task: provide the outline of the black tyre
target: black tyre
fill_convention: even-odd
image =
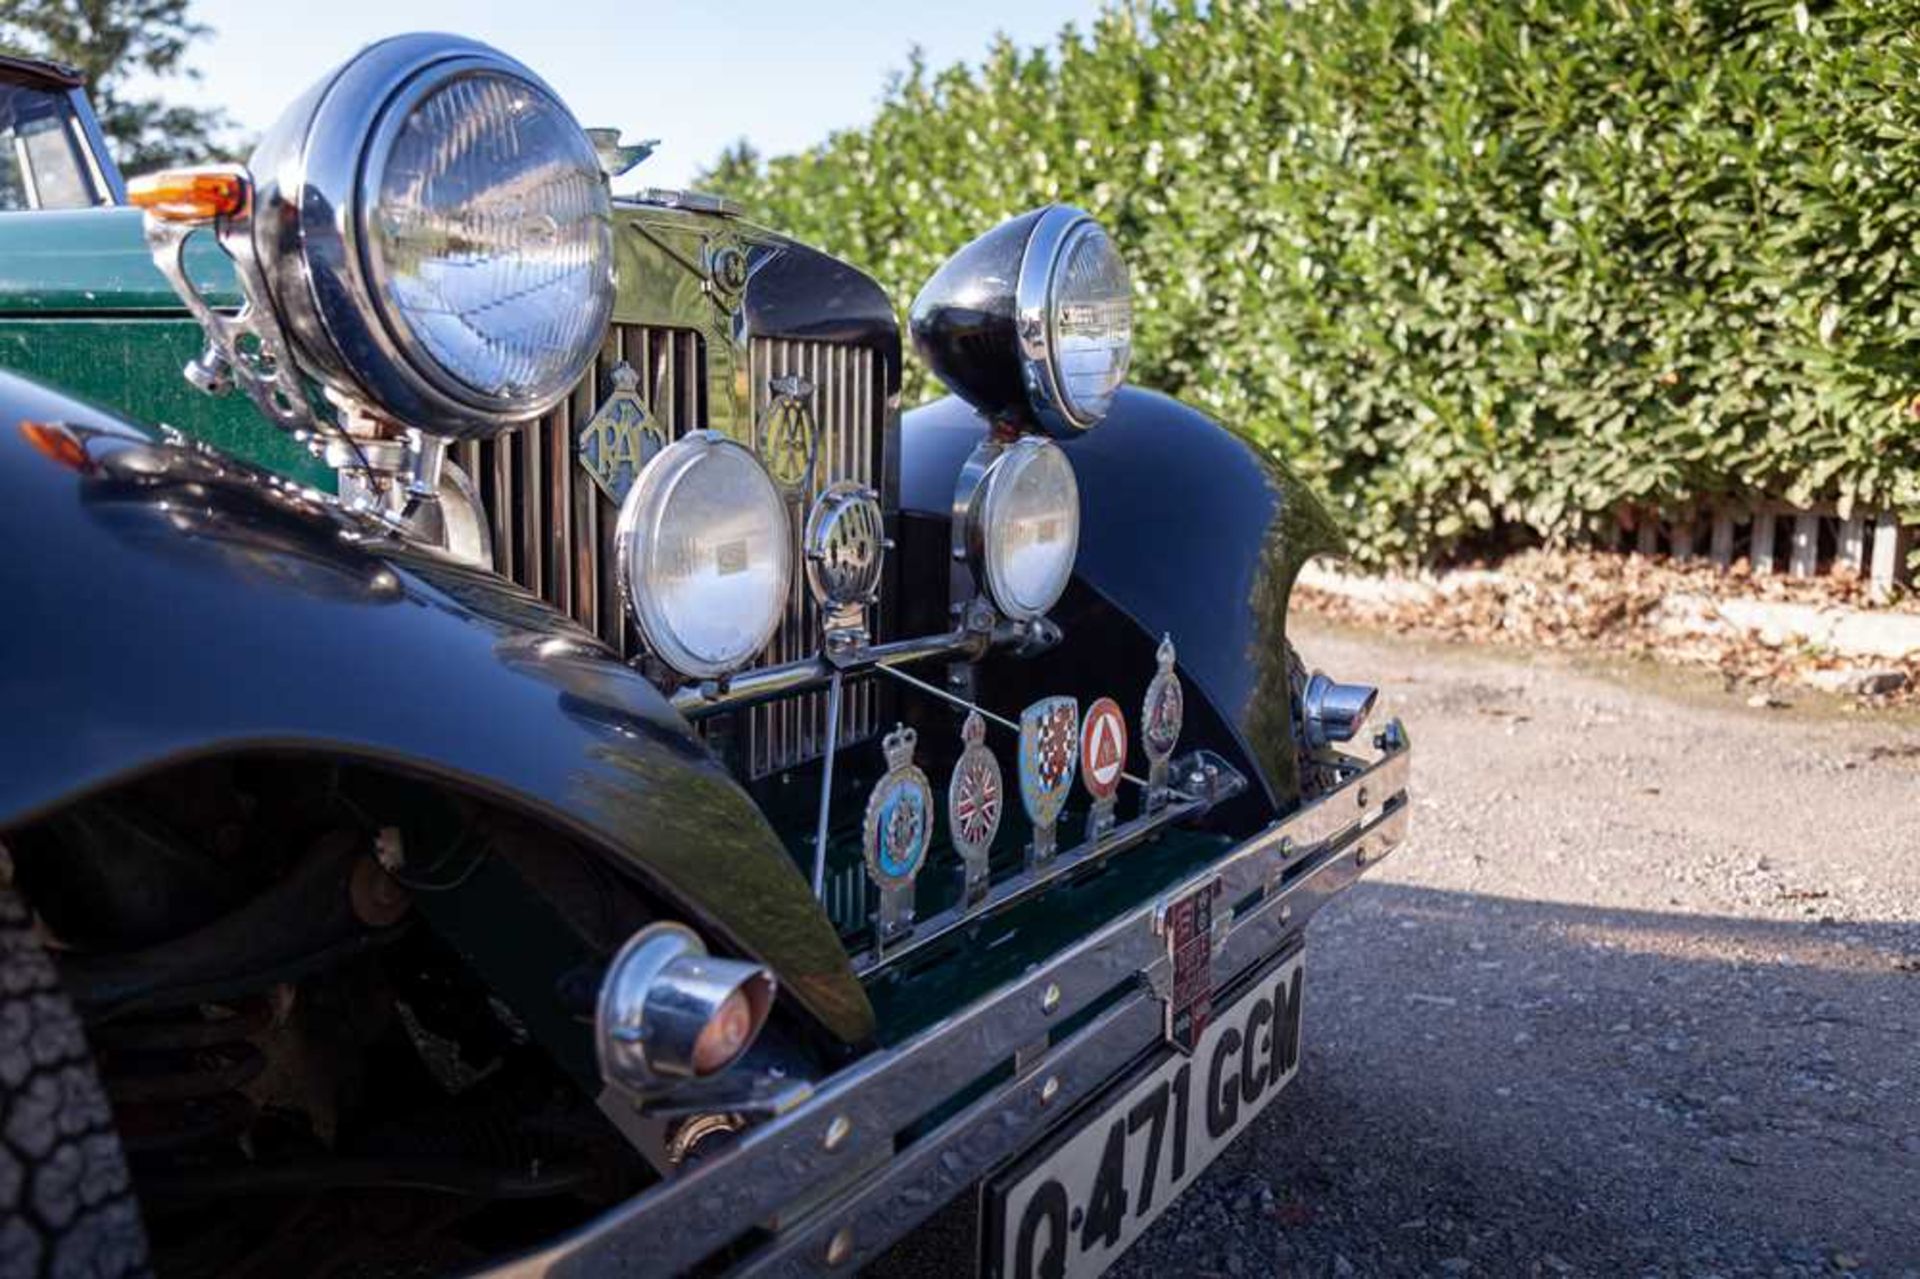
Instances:
[[[26,907],[10,888],[0,887],[0,1279],[81,1276],[118,1277],[150,1274],[146,1242],[124,1155],[77,1013],[62,990],[53,963],[34,936]]]

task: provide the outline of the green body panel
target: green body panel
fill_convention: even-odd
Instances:
[[[0,214],[0,314],[95,315],[105,312],[138,312],[185,316],[184,306],[150,257],[142,229],[142,213],[130,207]],[[188,245],[188,275],[215,305],[237,305],[239,301],[229,264],[208,235],[200,234]]]
[[[118,208],[0,215],[0,366],[147,422],[163,424],[306,483],[331,491],[334,475],[288,434],[272,426],[238,392],[211,397],[187,385],[180,370],[205,345],[202,332],[151,259],[138,210]],[[222,305],[238,304],[230,265],[208,236],[197,236],[188,249],[189,274],[213,302]]]
[[[175,317],[106,315],[94,318],[40,318],[0,317],[0,366],[140,420],[165,425],[278,472],[331,492],[334,474],[290,435],[270,425],[242,394],[208,396],[191,387],[181,375],[182,366],[199,352],[204,342],[199,325],[183,313]]]

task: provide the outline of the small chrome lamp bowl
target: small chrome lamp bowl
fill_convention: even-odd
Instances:
[[[1309,678],[1302,694],[1303,736],[1308,747],[1317,749],[1349,741],[1358,733],[1377,705],[1378,689],[1369,685],[1340,683],[1317,671]]]
[[[595,1034],[601,1076],[608,1082],[639,1094],[654,1094],[681,1082],[709,1077],[728,1068],[748,1050],[764,1025],[777,990],[772,971],[752,962],[710,956],[699,937],[683,925],[662,921],[641,929],[619,950],[602,981],[596,1009]]]
[[[1018,621],[1030,621],[1045,615],[1066,591],[1076,561],[1080,529],[1079,492],[1072,467],[1061,448],[1048,439],[1028,436],[1009,443],[988,466],[967,506],[967,550],[975,575],[1001,614]]]
[[[680,675],[698,679],[717,678],[742,668],[768,645],[779,625],[791,583],[794,549],[787,507],[777,486],[751,450],[717,432],[698,430],[667,446],[647,463],[621,505],[615,539],[622,592],[649,651]]]

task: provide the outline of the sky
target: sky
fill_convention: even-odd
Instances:
[[[315,0],[298,5],[257,0],[193,0],[192,14],[216,32],[195,45],[189,59],[204,77],[197,85],[173,79],[150,86],[169,98],[224,107],[249,137],[265,129],[290,101],[333,66],[373,39],[409,31],[448,31],[483,40],[519,59],[551,84],[585,126],[619,126],[628,141],[659,137],[662,146],[620,185],[684,186],[729,143],[744,136],[766,155],[798,150],[871,117],[890,72],[904,67],[911,46],[922,45],[934,66],[981,59],[997,31],[1025,46],[1047,44],[1068,21],[1085,27],[1100,9],[1099,0],[981,0],[877,3],[852,0],[733,0],[707,4],[668,0]]]

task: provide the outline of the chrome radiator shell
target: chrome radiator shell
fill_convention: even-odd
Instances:
[[[497,570],[589,628],[624,658],[640,653],[639,636],[621,600],[612,544],[618,509],[581,467],[575,451],[577,434],[612,388],[612,370],[623,361],[638,375],[638,391],[669,441],[711,424],[708,334],[692,328],[623,323],[613,325],[592,371],[554,413],[486,441],[457,444],[452,456],[474,482],[491,527]],[[795,374],[810,382],[818,443],[810,481],[789,507],[796,549],[813,499],[832,482],[851,479],[881,490],[889,405],[879,354],[870,346],[819,340],[753,336],[745,348],[744,433],[754,437],[773,396],[770,381]],[[763,777],[818,757],[825,747],[826,691],[811,691],[742,712],[743,764],[750,777]],[[754,668],[805,658],[820,651],[821,622],[802,573],[795,573],[781,628]],[[843,745],[870,737],[878,730],[881,697],[870,676],[849,681],[842,693],[840,740]],[[876,634],[884,634],[884,598],[871,619]]]

